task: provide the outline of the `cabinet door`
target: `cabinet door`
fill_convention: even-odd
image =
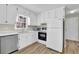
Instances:
[[[0,23],[2,24],[6,24],[6,22],[7,20],[7,24],[15,24],[16,20],[17,10],[16,12],[16,7],[13,5],[7,5],[6,7],[6,4],[2,4],[1,6],[0,4],[0,19],[1,17]]]
[[[65,8],[63,7],[59,8],[57,8],[56,11],[56,18],[64,18],[65,14]]]
[[[63,27],[63,19],[57,18],[51,18],[53,19],[48,19],[49,21],[47,23],[47,27],[51,27],[55,28],[59,27]]]
[[[45,13],[45,18],[44,18],[46,23],[49,23],[50,22],[50,18],[51,20],[55,19],[56,16],[55,11],[56,10],[50,10],[46,12]]]
[[[4,5],[0,4],[0,25],[3,19],[3,6]]]
[[[40,13],[38,16],[38,22],[39,26],[41,23],[45,23],[44,19],[45,17],[44,18],[44,13]]]
[[[37,41],[38,37],[38,33],[36,32],[31,32],[30,34],[31,38],[30,36],[31,39],[30,39],[32,43]]]
[[[41,13],[40,16],[40,22],[39,20],[40,24],[44,22],[43,15],[43,13]]]
[[[48,16],[48,12],[44,12],[44,20],[46,24],[47,22]]]
[[[20,34],[19,37],[19,49],[21,49],[25,47],[26,47],[31,44],[33,39],[32,40],[32,35],[30,33],[26,34],[28,33],[24,34]]]
[[[37,34],[33,32],[29,32],[31,33],[20,34],[19,37],[19,49],[21,49],[28,46],[29,45],[37,41],[37,37],[36,36]]]
[[[56,11],[54,10],[49,10],[48,13],[48,17],[46,18],[50,19],[51,18],[55,18],[56,15],[55,14]]]
[[[37,22],[36,15],[32,13],[31,12],[29,16],[30,18],[30,24],[33,25],[37,25]]]
[[[40,25],[41,21],[41,14],[39,14],[37,18],[38,22],[38,25]]]
[[[8,24],[15,24],[16,23],[17,11],[16,6],[12,5],[8,5],[7,8],[7,18]]]
[[[47,39],[46,46],[57,51],[62,52],[63,46],[63,29],[62,28],[60,29],[48,29],[47,32]]]
[[[24,16],[24,9],[20,7],[18,7],[18,14],[23,14]]]
[[[6,5],[4,4],[0,7],[2,7],[2,15],[1,24],[5,24],[7,19],[6,18]]]
[[[28,38],[27,34],[20,34],[19,37],[19,49],[21,49],[27,46],[28,42]]]

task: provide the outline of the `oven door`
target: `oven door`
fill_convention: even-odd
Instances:
[[[44,32],[38,32],[38,39],[41,40],[46,41],[46,33]]]

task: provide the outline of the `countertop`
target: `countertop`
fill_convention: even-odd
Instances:
[[[18,34],[18,32],[0,32],[0,36],[2,36],[13,35]]]
[[[2,31],[4,32],[0,32],[0,36],[3,36],[12,35],[19,34],[17,35],[21,34],[24,34],[36,32],[37,31],[26,31],[22,32],[12,31]]]

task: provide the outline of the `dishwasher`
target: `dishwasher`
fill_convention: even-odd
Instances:
[[[13,52],[17,50],[18,50],[18,35],[16,34],[14,35],[9,35],[0,37],[0,53],[3,54],[8,54]]]

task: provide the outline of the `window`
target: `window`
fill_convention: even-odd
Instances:
[[[23,15],[17,15],[16,21],[16,25],[15,28],[19,29],[23,29],[28,27],[29,24],[30,26],[30,17],[27,17]]]

